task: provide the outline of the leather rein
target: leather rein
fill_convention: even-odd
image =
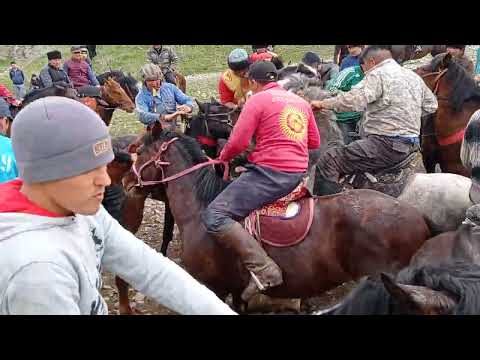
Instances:
[[[165,178],[164,167],[170,165],[170,162],[164,161],[163,156],[170,145],[180,138],[176,137],[166,142],[162,143],[162,144],[157,152],[151,159],[146,162],[137,170],[135,163],[132,166],[132,170],[137,178],[137,182],[133,187],[141,187],[162,184],[172,181],[191,173],[197,170],[210,165],[223,164],[225,168],[224,171],[224,180],[228,180],[229,170],[229,164],[225,161],[217,159],[210,159],[205,162],[197,164],[178,173]],[[162,176],[161,180],[146,181],[142,179],[141,174],[146,168],[152,164],[161,170]]]

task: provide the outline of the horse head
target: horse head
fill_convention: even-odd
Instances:
[[[108,104],[114,108],[119,108],[129,113],[133,112],[135,108],[135,105],[132,100],[127,94],[117,81],[110,77],[104,81],[104,85],[101,87],[102,99],[106,101]]]

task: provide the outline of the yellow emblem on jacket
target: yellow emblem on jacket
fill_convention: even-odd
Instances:
[[[279,118],[281,130],[285,136],[292,140],[297,141],[302,141],[305,137],[307,130],[307,118],[305,114],[300,110],[291,105],[287,105],[282,111]]]

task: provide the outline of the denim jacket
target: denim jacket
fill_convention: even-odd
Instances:
[[[177,104],[190,106],[193,110],[193,99],[185,94],[174,85],[166,82],[163,82],[155,97],[144,85],[136,97],[135,101],[136,105],[136,111],[141,122],[146,125],[150,125],[159,119],[160,115],[173,114],[176,110]]]

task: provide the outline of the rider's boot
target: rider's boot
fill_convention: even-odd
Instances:
[[[266,253],[257,240],[250,235],[239,223],[235,222],[229,229],[220,233],[211,234],[226,248],[232,248],[240,258],[245,267],[249,270],[251,277],[249,283],[241,295],[242,299],[247,302],[254,295],[271,287],[277,286],[283,283],[282,272],[278,266]]]
[[[329,195],[339,193],[343,191],[343,187],[339,184],[336,182],[331,181],[327,179],[318,171],[317,171],[315,175],[315,179],[314,194],[320,196]]]

